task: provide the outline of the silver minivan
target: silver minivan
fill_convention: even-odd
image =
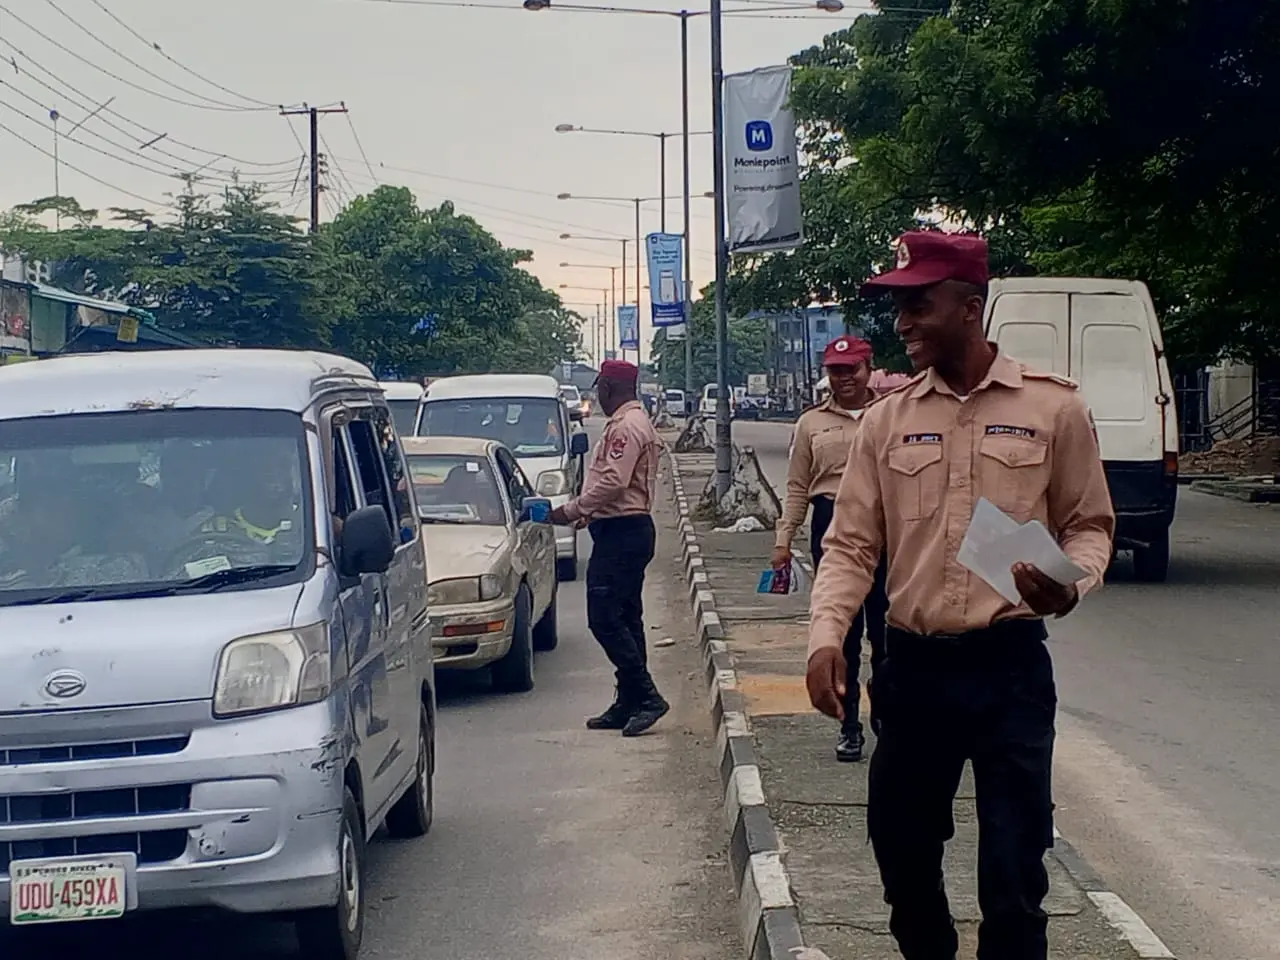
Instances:
[[[200,907],[291,916],[306,957],[353,960],[363,934],[365,843],[383,823],[398,837],[420,837],[432,825],[436,714],[423,543],[412,485],[384,397],[369,369],[346,359],[317,353],[247,350],[191,350],[70,356],[0,369],[0,825],[0,909],[13,927],[113,918],[134,910]]]

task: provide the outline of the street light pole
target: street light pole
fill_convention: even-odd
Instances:
[[[688,11],[680,10],[682,75],[683,228],[684,238],[684,320],[685,392],[686,416],[692,408],[695,387],[693,372],[692,303],[691,253],[690,222],[691,217],[689,92],[688,47]]]
[[[641,253],[643,249],[641,242],[641,217],[640,213],[641,199],[635,198],[635,226],[636,260],[635,268],[636,282],[636,340],[637,368],[640,364],[641,357],[640,334],[641,267]]]
[[[728,256],[726,239],[723,98],[722,29],[722,0],[710,0],[711,67],[712,81],[714,213],[715,221],[715,305],[717,389],[715,445],[716,463],[716,489],[718,497],[724,497],[730,486],[732,468],[731,403],[729,387],[726,287],[728,268]]]
[[[660,149],[660,232],[666,234],[666,139],[669,135],[664,132],[658,134]]]

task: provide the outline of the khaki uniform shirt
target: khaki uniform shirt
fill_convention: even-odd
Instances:
[[[609,418],[600,441],[595,448],[581,495],[564,506],[565,512],[571,521],[583,519],[588,521],[612,517],[650,513],[653,505],[661,441],[640,401],[628,401]]]
[[[1069,558],[1089,573],[1077,586],[1080,596],[1101,582],[1111,556],[1115,520],[1090,413],[1073,381],[1037,371],[998,353],[986,377],[967,399],[958,398],[931,369],[867,408],[837,495],[833,521],[824,540],[824,558],[812,592],[809,652],[841,645],[846,630],[869,591],[883,546],[888,552],[889,625],[920,635],[951,635],[982,629],[998,621],[1036,616],[1025,604],[1012,604],[955,559],[978,499],[984,497],[1022,523],[1036,518],[1048,528]]]
[[[789,459],[786,491],[782,515],[777,524],[775,546],[789,546],[796,532],[805,520],[810,500],[819,495],[833,496],[837,493],[851,447],[864,410],[847,411],[837,405],[832,397],[821,404],[803,413],[797,421]]]

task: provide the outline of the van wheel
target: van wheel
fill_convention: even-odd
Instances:
[[[385,821],[389,834],[395,839],[414,839],[426,835],[431,828],[434,810],[433,778],[434,772],[434,740],[429,712],[423,704],[420,708],[420,729],[418,741],[418,756],[414,783],[390,810]]]
[[[550,651],[556,649],[558,642],[558,618],[557,611],[558,589],[553,589],[553,595],[547,609],[534,628],[533,637],[533,646],[535,651]]]
[[[1170,562],[1170,540],[1169,531],[1165,530],[1158,537],[1153,539],[1149,547],[1134,549],[1134,568],[1136,580],[1143,582],[1157,583],[1166,581]]]
[[[508,654],[490,667],[494,688],[503,693],[529,692],[534,686],[532,603],[527,586],[521,585],[516,598],[512,644]]]
[[[334,906],[306,912],[296,920],[296,932],[302,956],[315,960],[357,960],[362,940],[365,909],[365,842],[362,815],[351,791],[348,787],[344,792],[338,847],[340,874],[338,902]]]

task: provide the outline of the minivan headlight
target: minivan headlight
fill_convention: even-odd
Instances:
[[[239,638],[226,645],[220,655],[214,693],[213,713],[217,717],[230,717],[308,704],[322,700],[328,695],[332,682],[328,623],[322,622],[307,627]]]
[[[568,492],[568,479],[566,473],[562,470],[557,469],[544,471],[539,474],[536,485],[538,495],[546,497],[562,495]]]

